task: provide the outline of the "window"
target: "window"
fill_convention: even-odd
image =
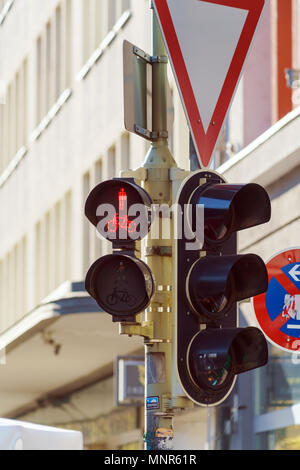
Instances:
[[[4,168],[4,134],[5,136],[4,129],[4,109],[5,111],[4,105],[1,105],[0,103],[0,174],[1,174]]]
[[[0,24],[1,26],[4,21],[14,2],[14,0],[0,0]]]
[[[83,40],[82,63],[85,64],[93,53],[99,46],[101,42],[105,37],[113,28],[117,21],[122,15],[127,10],[130,8],[130,0],[82,0],[83,35]]]
[[[116,176],[116,150],[115,146],[111,146],[113,147],[109,148],[107,158],[108,158],[107,167],[107,177],[108,179],[112,178]]]
[[[56,8],[55,17],[55,48],[56,46],[55,55],[55,68],[56,74],[55,101],[59,97],[63,90],[62,81],[63,81],[62,72],[62,59],[61,55],[62,43],[62,15],[61,8],[60,6]]]
[[[43,112],[42,107],[42,73],[42,39],[40,36],[37,41],[36,50],[36,75],[37,73],[36,82],[36,88],[37,92],[36,97],[36,120],[37,124],[41,121]]]
[[[0,105],[0,171],[4,171],[9,163],[20,149],[26,145],[27,121],[27,60],[24,60],[21,66],[17,71],[15,75],[7,87],[5,97],[5,104]]]
[[[35,232],[35,299],[37,305],[48,295],[60,285],[71,278],[71,225],[72,215],[71,192],[67,192],[64,197],[55,204],[36,225]]]
[[[71,75],[71,47],[72,21],[71,0],[63,0],[49,20],[37,40],[36,45],[36,127],[46,115],[52,106],[57,102],[63,91],[70,87]]]
[[[25,237],[17,243],[11,250],[0,262],[0,278],[1,286],[0,315],[1,321],[0,328],[2,332],[12,324],[19,320],[26,312],[26,293],[27,271],[27,246],[26,239]]]
[[[45,85],[45,100],[46,104],[45,109],[49,109],[52,103],[51,88],[51,72],[52,66],[51,68],[52,56],[52,31],[50,22],[49,22],[46,27],[46,62]],[[40,114],[39,118],[43,117]],[[42,101],[42,96],[41,99]]]
[[[83,271],[85,272],[88,270],[90,262],[91,255],[90,250],[91,252],[91,245],[90,241],[91,237],[91,225],[86,217],[84,221],[83,232]],[[90,174],[88,171],[83,177],[83,205],[84,205],[89,193],[91,188],[90,178]]]

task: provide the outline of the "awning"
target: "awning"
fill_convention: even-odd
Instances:
[[[0,356],[0,417],[16,417],[21,414],[34,409],[53,398],[64,396],[87,385],[95,382],[112,374],[114,361],[117,355],[134,354],[143,347],[143,338],[120,336],[118,332],[118,324],[113,323],[110,315],[100,311],[96,303],[85,291],[83,282],[67,282],[56,291],[34,310],[0,336],[0,348],[2,352]]]
[[[4,419],[0,419],[0,450],[83,450],[83,437],[81,432],[75,431],[71,431],[18,421]]]

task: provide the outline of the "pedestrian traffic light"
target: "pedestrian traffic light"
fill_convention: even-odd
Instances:
[[[99,184],[92,190],[87,199],[85,207],[85,213],[90,222],[96,227],[98,232],[105,238],[113,243],[113,248],[133,247],[135,241],[140,240],[147,235],[151,222],[151,208],[152,200],[146,191],[135,183],[133,179],[118,179],[116,178]]]
[[[96,227],[101,236],[112,242],[113,253],[100,258],[91,266],[86,276],[85,287],[88,292],[105,312],[111,314],[114,322],[134,322],[137,314],[141,312],[148,306],[154,291],[154,282],[151,271],[143,261],[135,256],[136,243],[147,235],[151,222],[151,199],[146,191],[135,183],[133,179],[120,179],[116,178],[99,184],[92,190],[87,199],[85,207],[85,213],[90,222]]]
[[[176,353],[178,378],[187,396],[197,404],[206,406],[218,404],[226,398],[234,385],[237,374],[265,365],[268,358],[267,342],[259,329],[252,327],[238,328],[237,309],[238,302],[267,291],[268,277],[265,265],[261,258],[254,254],[237,255],[237,232],[269,221],[271,214],[270,200],[264,188],[256,184],[235,185],[227,184],[221,176],[214,172],[202,170],[193,174],[184,180],[178,194],[177,202],[179,209],[176,214],[174,246],[175,250],[175,286],[174,293]]]

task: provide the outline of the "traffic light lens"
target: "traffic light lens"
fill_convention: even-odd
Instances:
[[[195,208],[198,204],[204,206],[204,230],[205,240],[209,245],[219,244],[227,241],[234,232],[252,227],[269,221],[271,216],[271,206],[269,197],[265,189],[259,185],[254,183],[243,185],[219,184],[209,183],[198,188],[193,194],[190,201],[192,205],[192,225],[194,233],[195,231]]]
[[[212,314],[217,313],[219,313],[226,309],[226,308],[228,304],[229,300],[224,294],[221,294],[215,297],[205,297],[201,299],[202,304],[206,310],[212,313]]]
[[[229,386],[235,375],[244,372],[260,367],[266,364],[268,357],[268,350],[266,341],[261,331],[253,327],[245,328],[207,328],[197,333],[190,342],[188,350],[188,366],[192,380],[200,390],[209,389],[216,392]]]
[[[151,219],[150,209],[152,202],[151,198],[145,190],[134,183],[124,180],[109,180],[99,184],[92,190],[87,199],[85,207],[85,213],[90,222],[95,226],[100,234],[105,238],[109,240],[123,243],[140,240],[146,236],[150,227]]]
[[[153,294],[154,286],[152,275],[150,270],[147,265],[140,260],[129,256],[118,254],[113,254],[101,258],[93,264],[88,273],[86,279],[86,290],[92,295],[103,310],[119,318],[133,316],[144,310],[148,305]]]
[[[256,255],[250,254],[245,255],[222,256],[207,256],[196,261],[190,270],[187,280],[187,285],[186,287],[190,303],[195,312],[205,315],[212,319],[217,319],[231,308],[234,302],[249,298],[266,291],[268,283],[268,277],[265,265],[261,258]]]
[[[220,386],[224,385],[229,375],[231,368],[232,362],[231,357],[228,353],[225,363],[223,367],[219,369],[215,369],[213,363],[212,365],[206,364],[207,370],[204,370],[201,374],[201,381],[206,382],[207,386],[211,387],[215,389]],[[213,360],[217,359],[214,354],[213,354]]]
[[[215,224],[213,220],[211,220],[209,225],[205,223],[204,230],[205,239],[217,241],[226,239],[226,236],[228,232],[228,228],[223,221],[216,221],[216,223]]]
[[[224,348],[214,342],[210,342],[209,347],[206,347],[206,342],[207,338],[210,338],[210,331],[208,334],[206,330],[198,333],[191,343],[189,351],[189,367],[192,379],[199,388],[210,389],[216,391],[228,386],[229,382],[233,379],[234,375],[233,370],[234,359],[233,350],[229,347]]]

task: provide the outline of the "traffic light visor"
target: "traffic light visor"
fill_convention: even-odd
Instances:
[[[200,331],[192,340],[189,348],[188,357],[188,366],[194,383],[200,388],[208,388],[217,391],[228,386],[236,374],[242,373],[265,365],[268,360],[268,347],[264,336],[261,331],[253,327],[246,328],[213,328]]]
[[[265,292],[268,286],[268,276],[265,264],[259,256],[252,254],[245,255],[209,256],[198,259],[192,267],[188,275],[186,288],[190,302],[196,312],[205,314],[212,318],[217,318],[227,312],[232,306],[234,302],[243,300]]]
[[[245,229],[268,222],[271,216],[271,205],[269,197],[265,189],[259,185],[254,183],[243,185],[219,184],[213,184],[209,183],[196,189],[190,200],[193,208],[193,224],[196,219],[195,214],[195,205],[204,205],[204,232],[205,240],[210,243],[222,243],[228,239],[234,232]],[[195,226],[193,228],[195,233]]]

